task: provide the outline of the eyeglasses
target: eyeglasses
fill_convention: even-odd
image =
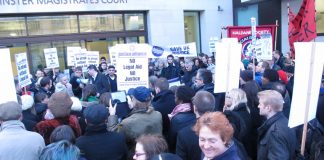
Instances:
[[[134,156],[139,157],[145,155],[147,153],[135,153]]]

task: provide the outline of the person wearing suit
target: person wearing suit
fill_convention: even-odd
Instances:
[[[98,72],[98,70],[95,65],[92,65],[88,66],[88,74],[90,75],[89,79],[89,83],[95,85],[97,90],[97,97],[98,97],[102,94],[110,91],[110,85],[108,80],[106,76]]]

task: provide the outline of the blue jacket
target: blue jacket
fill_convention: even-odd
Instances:
[[[233,142],[230,147],[223,153],[221,155],[217,155],[219,156],[213,158],[212,160],[240,160],[240,157],[239,159],[237,148],[235,144]],[[201,160],[205,159],[204,158],[204,154],[202,152],[202,155]]]

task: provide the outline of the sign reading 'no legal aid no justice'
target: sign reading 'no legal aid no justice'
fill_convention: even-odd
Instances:
[[[57,49],[55,48],[47,48],[43,50],[45,51],[44,52],[46,63],[47,68],[55,68],[59,67],[59,63],[57,53]]]
[[[148,55],[150,54],[151,50],[146,44],[121,44],[110,48],[110,53],[116,55],[117,65],[116,64],[116,69],[118,72],[117,81],[118,89],[127,91],[128,89],[133,88],[140,86],[143,86],[148,87]]]
[[[15,54],[15,59],[17,68],[18,78],[19,83],[20,87],[24,87],[32,83],[29,77],[29,70],[27,58],[26,53],[18,53],[20,54]]]

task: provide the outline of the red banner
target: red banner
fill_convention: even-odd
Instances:
[[[291,54],[294,59],[294,54],[295,52],[293,44],[295,42],[308,42],[316,38],[317,35],[316,30],[315,9],[315,0],[303,0],[302,5],[297,15],[296,16],[291,12],[289,8],[288,7],[289,25],[288,29],[289,35],[289,42]]]
[[[250,57],[252,54],[252,43],[251,26],[229,26],[231,27],[227,27],[227,37],[232,38],[238,38],[238,42],[242,44],[242,55],[246,57]],[[273,43],[274,45],[275,37],[275,25],[262,25],[260,26],[256,26],[256,33],[257,31],[256,38],[259,39],[260,39],[261,35],[264,34],[271,34],[272,36]]]

